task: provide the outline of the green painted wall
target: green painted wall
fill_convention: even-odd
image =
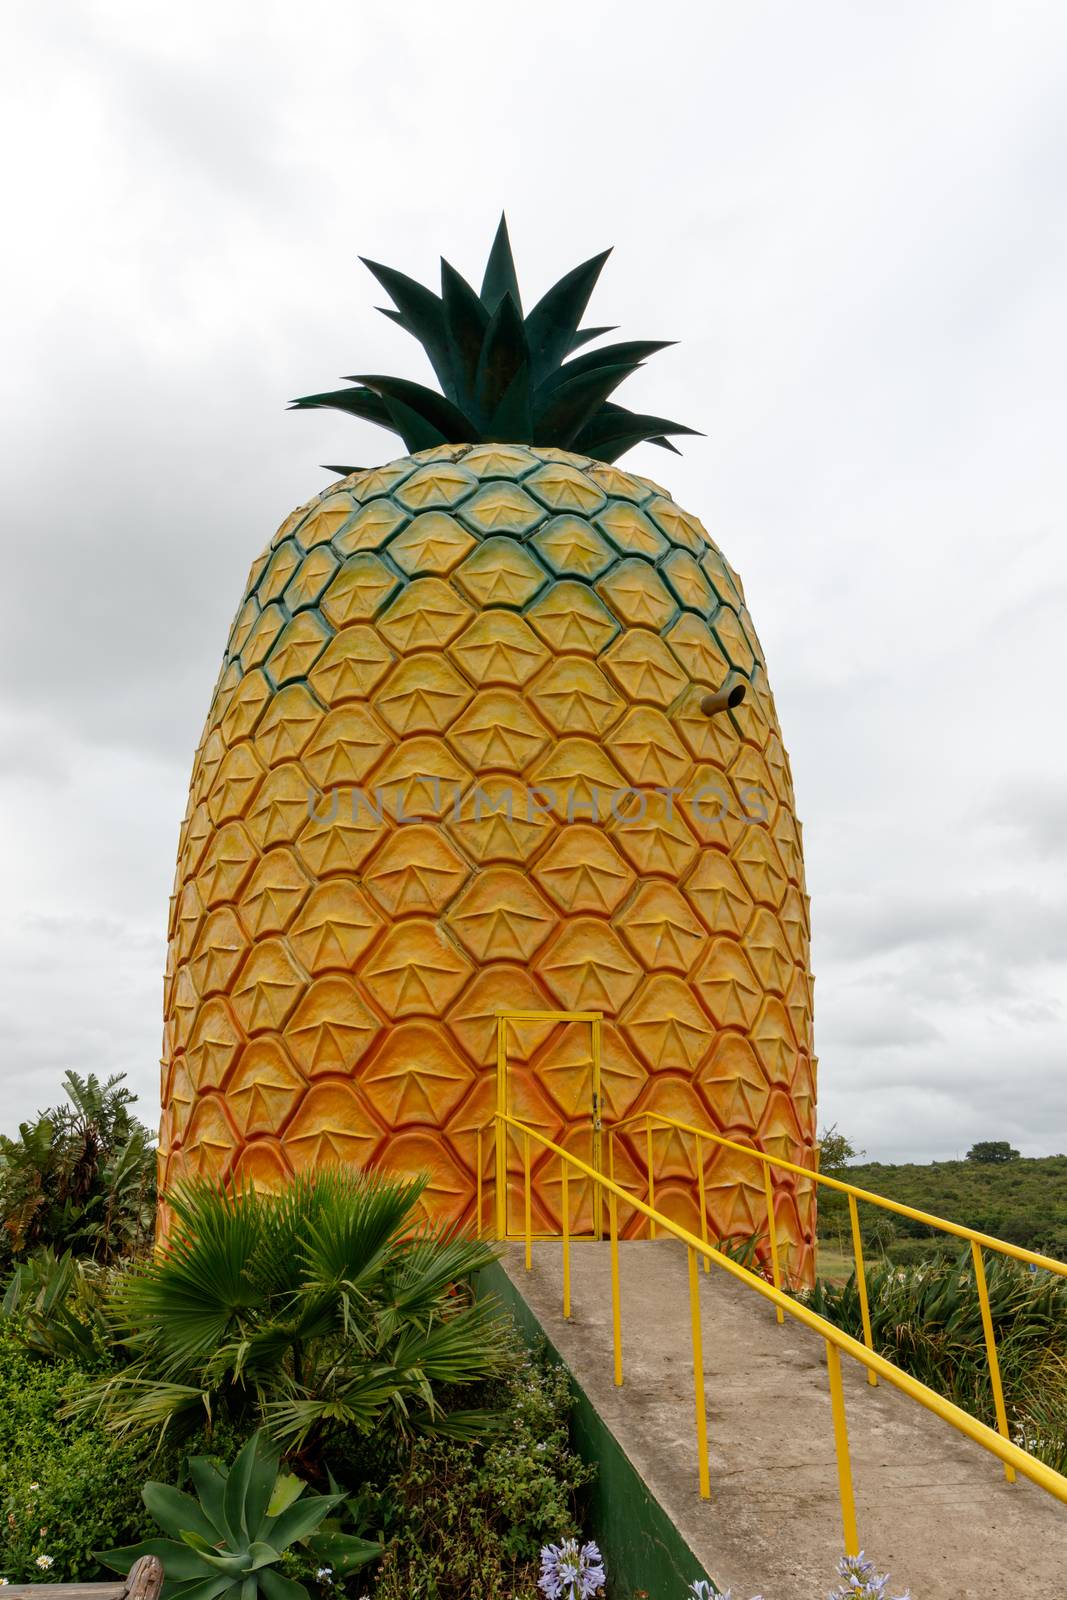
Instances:
[[[588,1490],[591,1515],[590,1535],[596,1539],[604,1555],[612,1600],[684,1600],[694,1579],[708,1576],[666,1513],[655,1499],[571,1372],[570,1381],[575,1401],[571,1424],[574,1446],[584,1461],[597,1465],[597,1477]],[[567,1366],[548,1334],[498,1262],[482,1272],[478,1291],[492,1293],[511,1311],[524,1338],[530,1343],[543,1339],[554,1359]]]

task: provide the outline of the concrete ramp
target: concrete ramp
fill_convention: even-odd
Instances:
[[[822,1600],[831,1586],[842,1543],[832,1427],[823,1342],[798,1325],[777,1325],[772,1308],[718,1270],[700,1274],[712,1500],[698,1497],[686,1251],[676,1240],[622,1242],[620,1252],[624,1387],[613,1384],[609,1246],[605,1244],[572,1244],[572,1320],[562,1319],[562,1250],[558,1242],[535,1244],[532,1272],[524,1272],[522,1246],[508,1246],[504,1268],[626,1455],[706,1570],[738,1600]],[[891,1595],[910,1586],[914,1600],[1023,1600],[1023,1596],[1067,1596],[1067,1508],[1027,1482],[1007,1485],[999,1461],[888,1386],[870,1387],[858,1365],[846,1359],[843,1365],[860,1540],[881,1571],[892,1572]]]

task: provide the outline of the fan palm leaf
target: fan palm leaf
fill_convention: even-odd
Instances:
[[[264,1423],[280,1439],[306,1447],[336,1424],[368,1430],[386,1413],[404,1430],[440,1424],[449,1411],[441,1396],[499,1371],[510,1350],[508,1327],[494,1305],[471,1294],[468,1281],[496,1255],[493,1248],[463,1233],[416,1223],[416,1207],[425,1183],[329,1169],[301,1179],[279,1197],[193,1182],[172,1195],[175,1223],[167,1252],[121,1280],[108,1311],[130,1358],[128,1366],[100,1381],[80,1403],[95,1405],[115,1428],[166,1428],[190,1419],[226,1413],[243,1422]],[[460,1428],[475,1428],[475,1411]]]

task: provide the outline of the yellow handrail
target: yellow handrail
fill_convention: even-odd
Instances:
[[[692,1295],[698,1254],[823,1339],[826,1346],[845,1553],[858,1554],[859,1546],[855,1515],[844,1398],[839,1359],[841,1353],[852,1356],[869,1372],[881,1378],[998,1458],[1006,1469],[1019,1473],[1067,1505],[1067,1479],[1018,1446],[778,1288],[761,1279],[638,1198],[632,1196],[611,1179],[505,1111],[497,1111],[494,1121],[522,1135],[526,1189],[530,1182],[530,1139],[568,1164],[608,1196],[612,1260],[612,1317],[616,1384],[622,1382],[620,1295],[617,1258],[617,1203],[620,1199],[662,1230],[681,1241],[689,1251],[694,1367],[699,1482],[702,1495],[709,1482],[708,1451],[704,1414],[699,1309]],[[528,1211],[525,1220],[525,1262],[531,1267],[531,1231]],[[733,1146],[749,1154],[762,1154],[743,1146]],[[711,1137],[706,1130],[693,1130],[703,1137]],[[807,1177],[806,1169],[793,1167]]]
[[[817,1184],[823,1185],[962,1238],[1016,1259],[1067,1278],[1067,1264],[941,1217],[925,1212],[843,1181],[768,1154],[751,1145],[744,1145],[704,1128],[699,1128],[658,1112],[643,1110],[613,1124],[608,1129],[611,1136],[633,1123],[648,1118],[754,1158],[771,1167],[794,1173]]]
[[[864,1341],[868,1348],[873,1348],[873,1337],[860,1226],[855,1195],[850,1194],[848,1198],[851,1230],[853,1245],[856,1283],[860,1302]],[[764,1175],[769,1186],[770,1180],[770,1167],[764,1166]],[[868,1383],[877,1384],[877,1378],[868,1371]]]
[[[695,1252],[691,1246],[687,1251],[695,1405],[695,1418],[697,1441],[699,1492],[702,1499],[710,1499],[710,1474],[707,1432],[701,1314],[700,1310],[697,1259]]]
[[[652,1122],[695,1136],[701,1181],[701,1202],[704,1206],[702,1141],[706,1140],[757,1159],[762,1165],[774,1288],[781,1289],[776,1222],[771,1181],[772,1167],[794,1173],[847,1194],[857,1287],[865,1345],[870,1351],[874,1348],[857,1199],[861,1199],[969,1241],[981,1314],[995,1414],[1002,1438],[1010,1437],[982,1250],[986,1247],[1067,1278],[1067,1264],[906,1205],[798,1165],[663,1114],[646,1109],[614,1124],[608,1130],[609,1151],[613,1152],[615,1135],[623,1128],[645,1119],[647,1167],[652,1173]],[[1004,1463],[1005,1476],[1011,1484],[1017,1475],[1010,1464]],[[877,1375],[868,1368],[867,1381],[876,1386]],[[649,1202],[654,1208],[654,1193],[649,1192]],[[650,1238],[655,1236],[654,1225],[650,1225]],[[702,1219],[702,1233],[707,1233]]]

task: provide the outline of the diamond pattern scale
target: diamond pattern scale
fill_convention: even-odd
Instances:
[[[195,1173],[272,1188],[330,1162],[429,1174],[421,1206],[433,1218],[473,1221],[477,1135],[495,1106],[496,1013],[580,1009],[603,1013],[602,1108],[608,1122],[652,1108],[811,1165],[816,1103],[807,901],[790,774],[759,645],[736,577],[701,525],[651,482],[558,449],[482,444],[441,447],[351,476],[290,517],[256,563],[239,606],[193,773],[174,889],[165,997],[161,1166],[165,1184]],[[588,1153],[592,1060],[588,1026],[531,1019],[510,1028],[513,1109],[569,1148]],[[712,1237],[759,1228],[763,1191],[750,1164],[707,1147],[705,1175]],[[783,1251],[798,1282],[811,1277],[813,1208],[806,1189],[782,1178],[778,1213]],[[697,1181],[691,1147],[665,1133],[654,1138],[655,1177],[678,1215],[695,1216]],[[617,1170],[644,1196],[644,1132],[617,1140]],[[750,688],[737,712],[707,717],[699,702],[733,673]],[[547,1228],[559,1223],[559,1175],[536,1167],[534,1209]]]

